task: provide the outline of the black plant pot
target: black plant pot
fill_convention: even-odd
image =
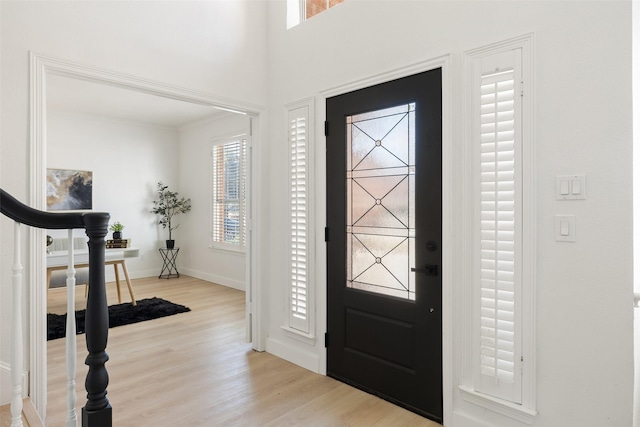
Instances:
[[[175,244],[175,240],[166,240],[166,248],[169,249],[173,249]]]
[[[122,232],[116,231],[117,232],[113,232],[113,239],[121,239],[122,237]]]

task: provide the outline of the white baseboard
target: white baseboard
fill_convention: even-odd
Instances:
[[[0,361],[0,405],[3,405],[11,403],[12,397],[12,392],[11,369],[10,365]],[[22,376],[22,397],[26,398],[28,394],[28,371],[23,371]]]
[[[318,356],[312,353],[303,351],[286,343],[269,338],[266,339],[266,351],[276,356],[316,373],[320,373],[320,361]]]
[[[185,268],[181,272],[192,277],[211,282],[235,289],[245,291],[245,283],[242,281],[210,273],[202,272],[197,270]]]

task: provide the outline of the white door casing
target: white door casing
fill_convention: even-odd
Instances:
[[[29,205],[35,209],[46,210],[46,161],[47,155],[46,124],[47,113],[46,108],[47,76],[55,75],[82,80],[195,104],[204,105],[246,114],[251,117],[252,160],[249,165],[251,185],[249,238],[247,244],[247,281],[246,286],[247,302],[251,306],[247,310],[247,337],[250,337],[254,349],[261,351],[265,349],[262,319],[260,269],[262,264],[260,248],[262,240],[260,234],[262,181],[260,177],[263,169],[260,143],[262,135],[266,134],[266,127],[262,122],[265,107],[175,86],[147,79],[30,52],[30,166],[31,176]],[[47,378],[46,341],[47,332],[46,319],[47,292],[46,287],[34,285],[45,282],[46,253],[43,245],[45,230],[32,228],[29,236],[30,276],[29,336],[30,344],[29,364],[30,378],[29,388],[31,399],[40,416],[44,419],[46,415]]]

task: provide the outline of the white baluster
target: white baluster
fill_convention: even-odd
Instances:
[[[12,337],[11,371],[12,385],[13,385],[11,407],[11,427],[23,427],[22,416],[22,392],[23,350],[22,299],[22,273],[23,267],[21,263],[20,223],[15,222],[14,229],[14,263],[12,268],[13,298],[13,314]]]
[[[74,265],[74,255],[73,230],[68,229],[68,264],[66,284],[67,290],[67,311],[66,334],[66,352],[67,374],[67,414],[65,423],[65,427],[77,427],[76,400],[76,384],[75,380],[77,365],[76,342],[75,296],[75,290],[76,280],[75,276],[76,272]]]

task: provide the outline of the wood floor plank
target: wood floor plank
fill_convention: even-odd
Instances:
[[[44,426],[29,397],[28,398],[23,399],[23,406],[22,417],[23,427],[42,427]],[[0,427],[10,427],[12,419],[11,414],[10,404],[0,406]]]
[[[108,396],[113,407],[113,425],[121,427],[210,426],[414,426],[435,427],[440,425],[373,396],[327,377],[316,374],[267,353],[254,352],[244,340],[245,294],[239,291],[186,276],[171,280],[151,278],[132,280],[137,300],[156,296],[189,307],[192,311],[168,317],[110,329],[107,351],[110,357],[106,365],[110,376]],[[66,376],[63,339],[48,342],[48,397],[46,425],[53,427],[63,426],[66,412]],[[78,335],[77,413],[79,417],[86,400],[84,388],[86,348],[83,335]],[[66,312],[66,292],[63,287],[49,290],[48,312],[61,314]],[[85,304],[84,287],[76,286],[76,309],[83,309]],[[117,304],[117,296],[114,284],[107,284],[108,303]],[[123,292],[124,301],[129,296]]]

